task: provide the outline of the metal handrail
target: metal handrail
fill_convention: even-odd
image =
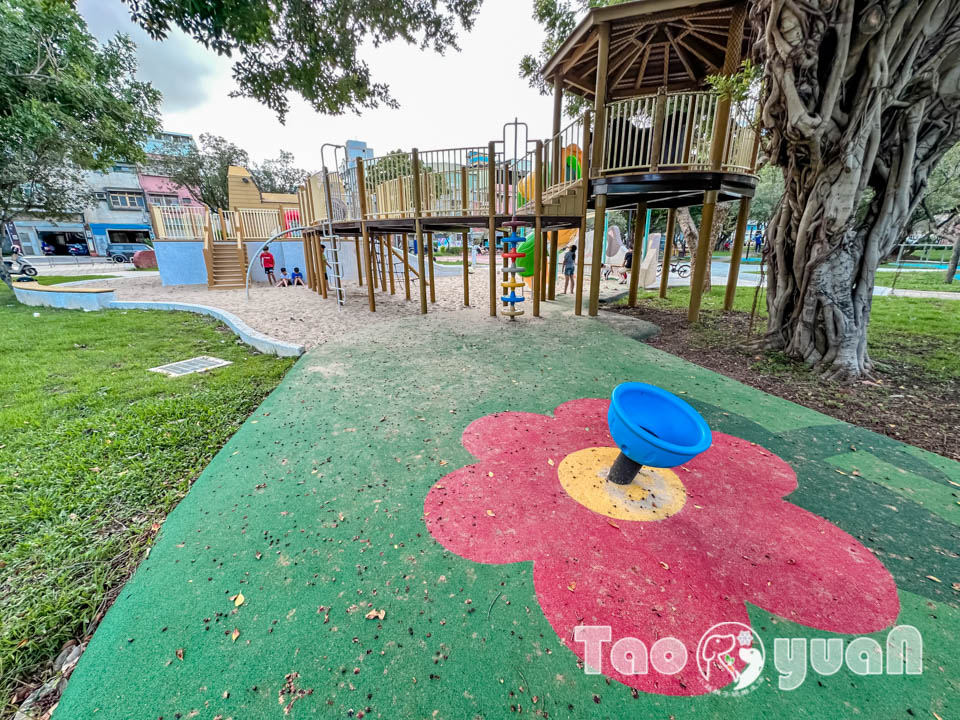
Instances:
[[[249,282],[253,264],[259,256],[263,249],[283,235],[294,232],[300,232],[307,228],[300,226],[292,228],[287,228],[276,233],[263,243],[259,247],[254,254],[248,266],[245,278],[245,285],[246,297],[249,301]]]

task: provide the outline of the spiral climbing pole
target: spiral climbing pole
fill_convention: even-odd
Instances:
[[[512,234],[501,239],[505,249],[502,256],[508,263],[504,268],[504,279],[501,283],[503,294],[500,299],[508,305],[501,313],[514,321],[516,317],[524,314],[524,310],[517,308],[517,304],[524,302],[524,290],[525,284],[518,274],[524,270],[517,265],[517,260],[526,257],[526,253],[518,251],[517,246],[526,239],[517,233],[517,229],[530,224],[519,220],[514,217],[512,220],[505,222],[503,226],[511,228]],[[517,294],[516,290],[520,288],[520,295]]]

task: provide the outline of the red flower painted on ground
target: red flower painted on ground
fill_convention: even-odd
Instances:
[[[621,675],[604,658],[603,673],[625,684],[647,692],[692,696],[712,690],[697,670],[696,649],[703,632],[720,622],[750,623],[745,602],[795,622],[828,632],[860,634],[879,630],[893,623],[900,609],[895,584],[887,569],[858,541],[829,522],[783,499],[798,486],[795,474],[788,464],[760,446],[715,431],[712,447],[682,467],[655,474],[648,493],[631,485],[626,491],[603,480],[591,467],[608,464],[617,453],[607,427],[608,400],[582,399],[559,405],[552,417],[527,413],[503,413],[478,419],[465,430],[462,444],[480,461],[447,475],[430,489],[425,502],[425,522],[432,535],[448,549],[471,561],[496,564],[533,561],[535,590],[542,610],[563,643],[583,659],[583,644],[574,641],[574,628],[583,625],[610,625],[613,639],[635,636],[650,648],[657,639],[671,635],[684,643],[690,656],[685,668],[676,674]]]

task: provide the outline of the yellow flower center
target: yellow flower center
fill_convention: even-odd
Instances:
[[[558,469],[560,482],[569,496],[588,509],[615,519],[646,521],[662,520],[678,512],[686,503],[686,493],[683,485],[676,473],[666,468],[643,467],[629,485],[619,485],[607,480],[608,473],[619,453],[618,448],[606,447],[590,447],[567,455],[561,462]]]

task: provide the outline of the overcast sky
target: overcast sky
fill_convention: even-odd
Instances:
[[[533,0],[485,0],[472,32],[460,34],[461,52],[443,56],[398,42],[377,48],[366,47],[361,55],[369,62],[374,81],[387,83],[401,108],[368,110],[360,116],[327,117],[314,112],[297,96],[283,126],[271,111],[252,100],[232,98],[231,60],[211,53],[177,30],[164,42],[155,42],[131,22],[122,0],[79,0],[79,9],[94,35],[103,41],[119,31],[130,34],[139,47],[140,77],[153,83],[163,94],[163,121],[165,129],[199,136],[203,131],[218,134],[243,147],[258,161],[277,155],[282,148],[293,152],[299,165],[309,170],[319,169],[321,143],[363,139],[379,154],[398,148],[448,148],[482,144],[501,137],[503,123],[517,116],[529,124],[532,138],[548,136],[551,128],[552,99],[531,90],[518,74],[519,60],[525,53],[537,53],[544,33],[531,17]]]

